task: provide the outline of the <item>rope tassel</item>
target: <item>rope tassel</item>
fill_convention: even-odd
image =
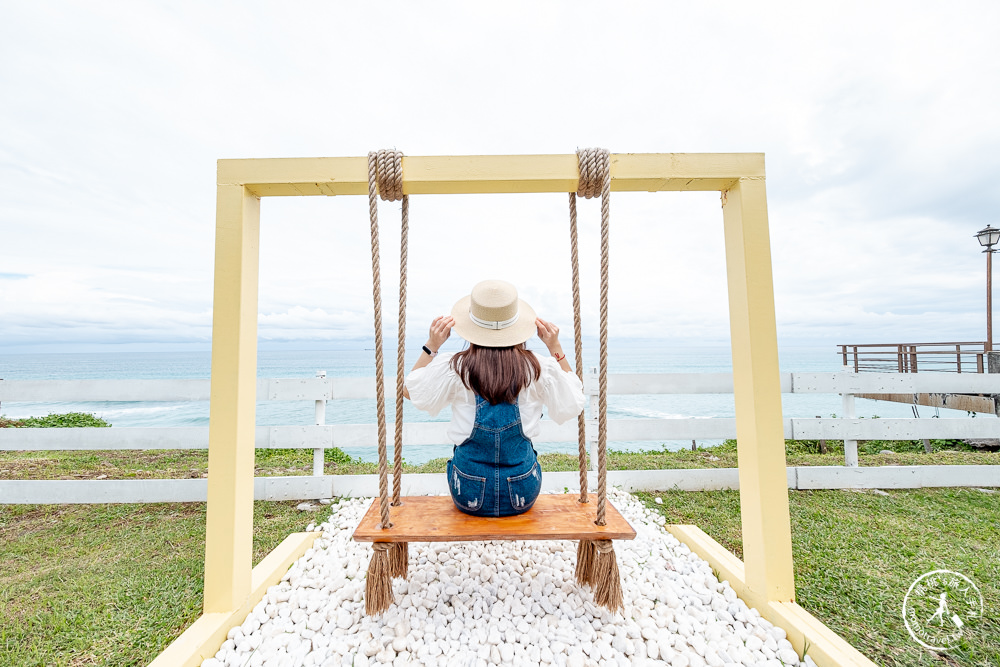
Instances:
[[[405,579],[408,577],[408,562],[409,558],[408,549],[408,543],[404,542],[392,543],[389,553],[389,568],[391,577],[399,577]]]
[[[373,547],[373,552],[367,572],[365,594],[365,615],[377,615],[389,609],[394,602],[392,587],[392,575],[390,571],[391,566],[389,554],[390,544],[386,543],[374,542]]]
[[[594,579],[594,563],[596,555],[596,547],[594,542],[590,540],[580,540],[578,544],[577,555],[577,561],[575,575],[577,583],[581,585],[588,585],[593,583]]]
[[[613,613],[623,609],[623,595],[619,570],[612,540],[598,540],[591,543],[596,547],[596,554],[592,570],[592,583],[595,603],[609,610]]]

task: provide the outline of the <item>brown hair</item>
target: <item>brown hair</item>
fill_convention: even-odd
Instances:
[[[469,348],[455,354],[451,361],[452,367],[462,381],[464,386],[494,405],[502,403],[514,403],[521,390],[533,381],[539,380],[541,371],[540,364],[536,356],[526,348],[524,343],[509,347],[484,347],[469,343]]]

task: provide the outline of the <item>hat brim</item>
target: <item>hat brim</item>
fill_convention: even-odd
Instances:
[[[518,320],[512,325],[506,328],[497,330],[482,327],[473,322],[470,316],[471,295],[467,295],[458,301],[452,309],[451,315],[455,321],[452,331],[467,341],[476,345],[484,347],[508,347],[524,343],[536,333],[537,329],[535,322],[536,314],[532,307],[522,300],[518,298]]]

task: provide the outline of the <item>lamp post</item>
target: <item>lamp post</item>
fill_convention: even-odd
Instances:
[[[992,266],[991,257],[994,252],[993,245],[997,244],[1000,240],[1000,230],[989,225],[981,230],[975,235],[979,242],[985,249],[983,252],[987,255],[987,339],[985,348],[987,352],[992,351]]]

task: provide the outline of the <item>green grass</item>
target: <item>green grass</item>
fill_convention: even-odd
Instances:
[[[953,665],[1000,665],[1000,495],[962,489],[920,489],[877,494],[836,491],[789,491],[798,602],[880,665],[892,666]],[[206,505],[190,504],[0,506],[0,665],[144,665],[198,617],[201,605]],[[928,571],[942,568],[964,573],[978,584],[986,600],[986,617],[973,638],[944,657],[922,649],[908,636],[901,618],[901,601],[913,579]],[[30,479],[159,478],[203,477],[207,472],[206,450],[174,451],[114,451],[0,452],[0,478]],[[674,523],[695,523],[736,554],[743,557],[738,492],[673,492],[639,495]],[[921,441],[859,443],[859,465],[1000,464],[1000,453],[973,451],[960,441],[932,441],[933,451],[926,454]],[[729,441],[718,447],[676,451],[608,452],[608,468],[621,470],[737,467],[736,442]],[[295,503],[255,503],[254,564],[290,533],[301,530],[316,516],[295,511]],[[311,475],[311,450],[256,450],[256,475]],[[816,441],[786,441],[787,465],[843,465],[842,442],[827,441],[827,454],[819,454]],[[326,450],[326,474],[375,473],[377,465],[352,458],[338,449]],[[576,455],[547,454],[540,457],[544,471],[577,470]],[[82,415],[51,415],[35,426],[101,426]],[[443,473],[446,458],[404,467],[407,473]],[[27,425],[0,417],[0,427]],[[651,502],[654,494],[664,498],[663,506]]]
[[[146,665],[201,614],[205,528],[205,503],[129,505],[0,505],[0,665],[23,666],[62,665]],[[255,564],[291,532],[304,530],[316,515],[295,510],[295,502],[255,502],[253,560]]]
[[[890,492],[886,495],[836,490],[788,492],[798,603],[878,664],[892,667],[936,665],[1000,666],[1000,493],[988,494],[972,489],[915,489]],[[902,602],[910,585],[918,576],[936,569],[948,569],[967,575],[977,584],[985,600],[985,617],[956,649],[940,655],[924,649],[910,638],[902,619]],[[671,523],[694,523],[742,559],[739,493],[734,491],[683,492],[679,491],[636,494]],[[662,506],[651,502],[656,495],[663,499]]]
[[[997,496],[966,489],[921,489],[876,494],[839,491],[791,491],[789,495],[798,602],[878,664],[893,667],[935,665],[1000,665],[1000,506]],[[201,604],[205,518],[205,504],[172,505],[0,506],[0,618],[0,665],[144,665],[198,616]],[[986,601],[986,618],[964,645],[942,656],[922,649],[909,638],[901,619],[901,601],[913,579],[928,571],[943,568],[963,573],[977,583]],[[695,523],[739,557],[743,557],[738,492],[671,492],[637,494],[672,523]],[[255,503],[254,563],[290,533],[302,529],[317,516],[294,511],[294,503],[259,503]],[[663,506],[652,502],[653,496],[663,497]]]

